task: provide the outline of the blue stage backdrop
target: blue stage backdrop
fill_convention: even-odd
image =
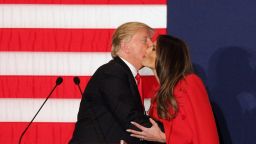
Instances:
[[[256,1],[250,0],[223,0],[219,1],[213,0],[169,0],[168,5],[168,33],[175,35],[185,40],[189,44],[195,71],[203,80],[207,87],[217,123],[222,144],[255,144],[256,138],[256,15]]]

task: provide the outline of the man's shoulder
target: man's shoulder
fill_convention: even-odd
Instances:
[[[99,70],[106,71],[106,72],[109,71],[121,71],[123,69],[121,65],[114,60],[110,60],[109,62],[99,67]]]
[[[122,75],[124,76],[127,72],[125,68],[119,63],[114,60],[110,60],[109,62],[99,67],[95,73],[96,74],[114,75],[115,77],[115,75],[118,76],[122,76]]]

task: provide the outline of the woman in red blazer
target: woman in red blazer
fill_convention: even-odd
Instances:
[[[152,69],[160,85],[160,87],[154,98],[152,98],[149,114],[152,118],[163,123],[164,127],[164,133],[160,130],[155,121],[151,119],[152,127],[148,128],[142,126],[134,122],[131,122],[142,131],[137,131],[129,129],[127,131],[131,132],[131,136],[150,141],[155,141],[170,144],[217,144],[219,143],[217,131],[213,114],[206,90],[203,83],[199,77],[193,73],[188,49],[185,43],[181,40],[172,36],[166,35],[160,35],[154,45],[148,49],[143,62],[144,65]]]

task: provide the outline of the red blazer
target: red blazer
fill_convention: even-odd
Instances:
[[[210,103],[208,97],[206,90],[200,78],[194,74],[190,74],[185,77],[185,79],[180,80],[174,89],[174,95],[178,105],[179,109],[176,117],[170,121],[161,119],[157,116],[156,103],[152,103],[150,110],[150,116],[157,120],[161,121],[164,126],[166,138],[166,143],[169,144],[219,144],[218,136],[214,118]]]

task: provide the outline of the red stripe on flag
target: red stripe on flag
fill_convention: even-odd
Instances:
[[[0,76],[0,98],[46,98],[47,96],[55,85],[55,82],[57,78],[56,76]],[[77,85],[74,84],[72,76],[63,76],[63,83],[59,86],[56,89],[52,95],[51,98],[81,98],[81,95]],[[155,88],[157,84],[156,80],[155,80],[154,76],[142,76],[143,86],[143,94],[145,98],[149,98],[153,96],[155,92]],[[83,91],[88,82],[91,77],[89,76],[81,76],[80,79],[80,84],[82,91]]]
[[[44,52],[48,51],[55,52],[71,52],[69,51],[76,52],[107,52],[111,51],[111,38],[114,31],[113,29],[36,29],[30,28],[32,29],[20,28],[2,28],[0,31],[0,51],[35,51],[40,52],[38,51]],[[166,29],[156,29],[156,35],[161,34],[166,34]]]
[[[73,131],[74,127],[74,123],[57,123],[49,122],[51,123],[46,123],[34,122],[30,127],[24,136],[22,140],[22,143],[33,144],[64,144],[68,143],[72,136]],[[19,122],[0,122],[0,143],[3,144],[16,144],[19,142],[19,138],[22,132],[28,124],[29,123]]]
[[[57,76],[0,76],[0,97],[5,98],[43,98],[47,97],[47,96],[55,85],[55,82],[57,78]],[[73,81],[73,77],[69,76],[64,76],[63,79],[63,83],[59,86],[56,89],[52,95],[51,98],[81,98],[81,95],[77,86],[78,85],[75,85]],[[81,82],[80,85],[83,90],[85,86],[90,78],[89,76],[82,76],[84,77],[80,77]]]
[[[0,3],[5,4],[166,4],[166,0],[0,0]]]

